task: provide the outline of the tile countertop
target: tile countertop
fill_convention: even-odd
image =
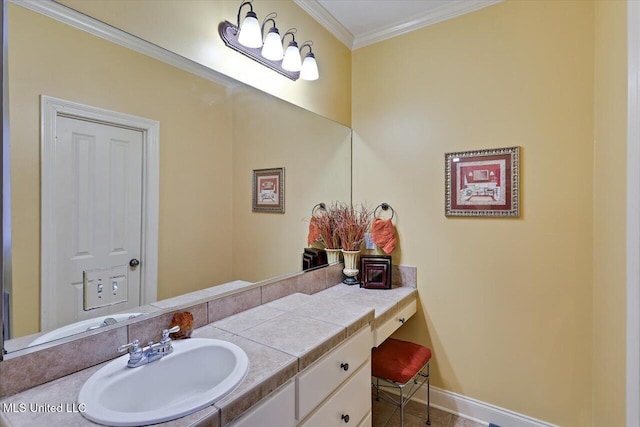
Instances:
[[[311,295],[295,293],[228,317],[194,330],[193,337],[204,338],[215,338],[233,342],[244,350],[249,358],[249,372],[241,384],[231,393],[213,405],[184,417],[157,425],[162,426],[224,426],[236,418],[367,324],[372,324],[373,328],[389,319],[417,297],[416,288],[407,286],[398,287],[388,290],[371,290],[339,284]],[[28,390],[0,401],[0,425],[13,426],[96,426],[73,410],[80,389],[86,380],[108,361],[95,366]],[[54,412],[46,407],[62,407],[61,412]],[[20,412],[21,404],[25,404],[26,410]],[[15,411],[7,410],[14,404]]]

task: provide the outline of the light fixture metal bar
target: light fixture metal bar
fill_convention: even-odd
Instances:
[[[264,66],[294,81],[298,80],[301,72],[291,72],[283,69],[281,65],[283,61],[272,61],[263,57],[262,57],[260,48],[251,48],[241,45],[238,41],[239,30],[237,26],[227,21],[219,23],[219,33],[226,46],[231,48],[258,62]]]

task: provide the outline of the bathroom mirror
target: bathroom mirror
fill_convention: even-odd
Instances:
[[[137,306],[234,280],[254,282],[300,270],[312,206],[320,202],[351,199],[351,129],[228,78],[213,79],[187,71],[90,34],[10,2],[8,9],[8,50],[12,234],[11,259],[12,280],[3,287],[9,295],[9,339],[28,345],[43,332],[60,328],[69,322],[122,312],[135,312]],[[102,234],[114,252],[121,251],[112,236],[132,234],[102,231],[91,222],[74,221],[63,227],[51,219],[42,199],[52,200],[70,215],[57,214],[56,221],[85,212],[107,212],[141,204],[142,224],[154,223],[146,218],[148,174],[147,156],[142,159],[142,196],[132,202],[118,204],[112,189],[104,194],[92,187],[91,168],[99,169],[92,145],[71,137],[68,150],[57,152],[50,161],[42,140],[44,114],[40,109],[44,97],[156,122],[158,133],[157,214],[157,286],[153,300],[136,300],[130,274],[145,267],[145,258],[155,250],[146,246],[151,239],[142,237],[138,252],[127,250],[126,262],[119,266],[126,281],[116,283],[108,274],[104,286],[115,295],[124,295],[126,302],[85,311],[87,288],[91,291],[101,271],[96,265],[83,271],[61,265],[55,248],[43,249],[43,233],[53,233],[58,242],[73,246],[73,258],[91,257],[97,234]],[[284,167],[285,213],[252,212],[252,170]],[[42,284],[58,280],[42,273],[43,257],[59,270],[75,272],[62,294],[43,293]],[[44,185],[57,180],[42,165],[68,154],[69,160],[56,166],[79,172],[77,181],[58,181],[59,187]],[[44,326],[44,317],[57,308],[74,312],[66,323],[59,319]],[[123,188],[131,188],[123,178],[129,169],[121,167],[116,184]],[[110,145],[109,164],[114,163],[122,144]],[[80,120],[66,110],[56,115],[55,120]],[[109,126],[138,132],[138,127],[108,122]],[[80,121],[103,126],[101,120],[85,118]],[[90,135],[74,129],[72,123],[69,135]],[[148,134],[143,133],[143,153],[147,151]],[[57,133],[51,147],[63,146]],[[65,125],[58,124],[56,130],[62,133]],[[83,236],[79,229],[84,226],[88,233]]]

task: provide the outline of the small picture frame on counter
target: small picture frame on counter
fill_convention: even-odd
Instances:
[[[315,248],[305,248],[302,257],[302,270],[305,271],[328,265],[326,252],[324,250]]]
[[[374,289],[391,289],[392,285],[392,257],[389,255],[361,255],[360,260],[360,271],[359,276],[361,288]]]

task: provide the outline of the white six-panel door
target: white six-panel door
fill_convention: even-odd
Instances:
[[[140,267],[130,267],[130,260],[140,260],[141,247],[143,160],[143,135],[141,131],[66,117],[58,116],[56,120],[54,185],[55,247],[56,268],[52,303],[57,309],[53,314],[54,323],[46,326],[50,329],[88,318],[111,313],[140,305]],[[96,270],[108,271],[101,290],[106,295],[119,293],[118,303],[89,310],[85,308],[83,280],[85,273]]]
[[[123,311],[156,301],[157,291],[159,192],[159,122],[138,116],[41,95],[41,332],[47,331],[72,322]],[[139,260],[139,265],[131,266],[130,260]]]

